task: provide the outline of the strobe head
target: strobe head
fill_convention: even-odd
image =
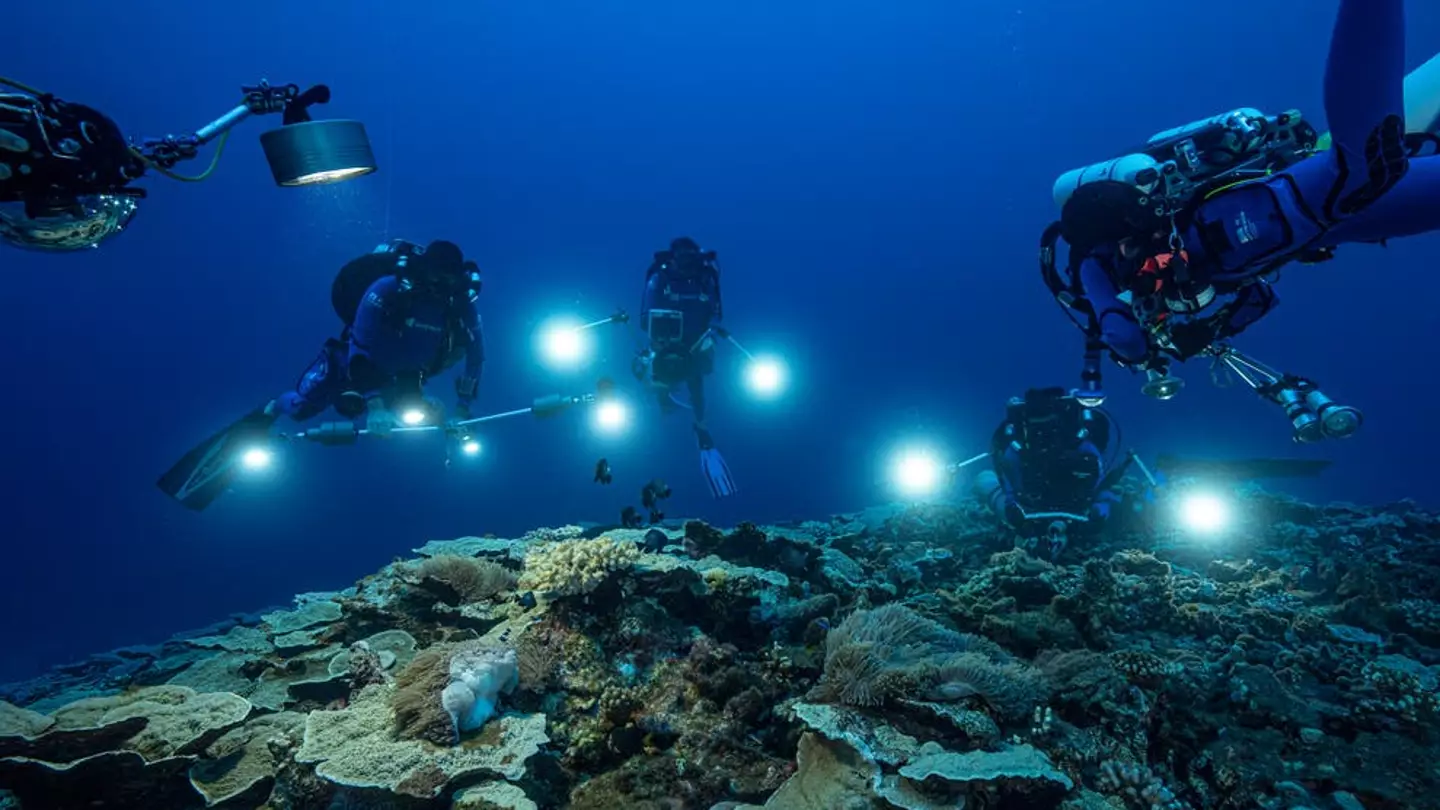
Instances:
[[[1293,439],[1298,443],[1312,443],[1322,440],[1326,435],[1322,422],[1306,403],[1306,396],[1295,388],[1286,387],[1279,390],[1275,396],[1277,402],[1282,408],[1293,429]]]
[[[1356,408],[1337,403],[1318,390],[1312,389],[1305,396],[1306,407],[1316,416],[1325,436],[1331,438],[1348,438],[1356,432],[1363,422],[1363,413]]]
[[[1156,369],[1148,369],[1147,374],[1147,380],[1142,386],[1141,391],[1147,396],[1162,401],[1167,401],[1174,398],[1184,388],[1184,380],[1169,374],[1168,370]]]

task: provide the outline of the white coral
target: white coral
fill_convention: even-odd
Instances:
[[[572,539],[534,548],[526,555],[521,584],[524,588],[560,596],[586,595],[599,587],[611,573],[629,568],[640,556],[638,548],[632,543],[619,542],[606,537],[592,539]]]

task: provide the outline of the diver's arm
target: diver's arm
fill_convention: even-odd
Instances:
[[[660,293],[662,281],[659,273],[653,273],[648,275],[646,282],[642,290],[642,297],[639,312],[639,324],[642,331],[648,334],[649,326],[649,315]]]
[[[463,336],[465,343],[465,366],[461,377],[455,382],[460,405],[467,409],[478,393],[478,388],[485,357],[483,334],[483,329],[480,318],[473,303],[467,301],[460,307],[459,322],[464,332]]]
[[[713,305],[711,321],[711,326],[719,326],[723,320],[723,300],[719,276],[718,272],[713,272],[710,277],[711,294],[713,299]]]
[[[1119,299],[1120,292],[1102,265],[1095,258],[1087,258],[1080,266],[1080,279],[1085,297],[1093,307],[1101,333],[1101,338],[1110,350],[1126,363],[1135,364],[1141,363],[1149,357],[1150,349],[1147,335],[1135,319],[1129,307]]]
[[[1279,303],[1278,295],[1270,284],[1262,281],[1245,286],[1227,308],[1228,317],[1220,328],[1220,336],[1227,337],[1236,335],[1271,312]]]

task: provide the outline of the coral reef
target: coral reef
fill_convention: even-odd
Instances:
[[[341,592],[300,595],[291,607],[236,617],[153,646],[118,649],[0,689],[0,807],[379,809],[642,810],[1044,808],[1075,810],[1409,810],[1440,807],[1440,774],[1434,766],[1440,704],[1440,518],[1404,503],[1375,508],[1311,505],[1249,487],[1236,492],[1243,523],[1218,543],[1192,543],[1152,512],[1119,518],[1110,530],[1048,562],[1012,546],[975,504],[888,507],[789,526],[666,524],[644,530],[538,529],[520,538],[437,539]]]

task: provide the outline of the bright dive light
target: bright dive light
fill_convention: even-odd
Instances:
[[[892,471],[892,477],[897,488],[905,495],[921,497],[933,494],[939,487],[942,478],[943,466],[934,455],[925,451],[911,450],[903,453],[896,458]]]
[[[404,411],[401,416],[402,422],[408,426],[417,426],[423,424],[426,420],[426,413],[422,410],[418,408],[412,408]]]
[[[481,449],[481,444],[476,440],[470,439],[463,442],[461,446],[462,451],[465,455],[470,456],[478,455]]]
[[[548,325],[541,333],[541,349],[548,363],[558,367],[573,367],[584,359],[589,349],[588,337],[580,325],[570,321],[556,321]]]
[[[629,411],[625,404],[618,400],[611,399],[603,401],[596,406],[595,415],[595,425],[602,433],[613,434],[623,429],[629,422]]]
[[[747,371],[747,378],[748,386],[753,394],[762,398],[772,398],[782,393],[786,382],[786,370],[781,362],[777,359],[765,357],[757,357],[750,362]]]
[[[241,457],[241,463],[247,470],[256,471],[262,470],[269,467],[273,459],[273,455],[268,449],[256,447],[248,450],[243,453]]]
[[[1223,499],[1211,494],[1193,494],[1185,497],[1180,504],[1180,518],[1184,526],[1191,531],[1203,534],[1213,534],[1226,528],[1230,520],[1230,507]]]
[[[259,138],[276,185],[289,187],[337,183],[376,171],[376,162],[363,123],[351,120],[298,121],[264,133]]]

